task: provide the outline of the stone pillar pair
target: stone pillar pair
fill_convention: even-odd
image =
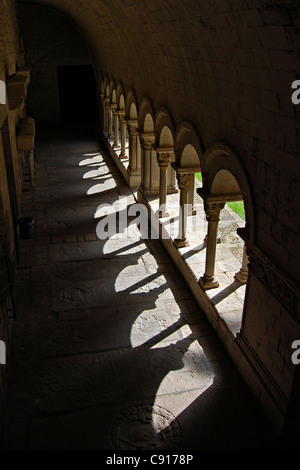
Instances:
[[[159,168],[160,173],[159,178],[159,212],[158,214],[159,218],[168,217],[169,215],[167,208],[167,202],[168,186],[171,191],[175,189],[175,178],[176,177],[172,178],[172,174],[169,182],[168,181],[168,170],[170,167],[171,157],[174,149],[168,148],[156,148],[157,156],[157,161]],[[171,183],[169,186],[168,183]]]
[[[175,183],[175,174],[170,165],[174,151],[173,148],[155,147],[155,135],[152,133],[143,133],[139,132],[141,147],[141,175],[142,179],[140,187],[140,191],[144,194],[159,194],[159,217],[164,217],[168,216],[166,208],[166,202],[167,194],[177,193],[177,189]]]
[[[199,283],[203,288],[205,290],[211,289],[219,287],[219,283],[215,278],[215,266],[218,229],[218,225],[221,211],[224,207],[226,203],[222,202],[204,200],[204,208],[208,225],[206,240],[206,257],[205,272],[203,276],[199,279]],[[241,284],[245,284],[247,282],[248,268],[248,259],[246,251],[246,246],[244,245],[242,264],[241,270],[234,276],[235,280]]]
[[[107,102],[107,117],[108,121],[107,126],[107,139],[111,139],[113,136],[113,113],[114,105],[108,101]]]
[[[205,290],[214,288],[219,287],[219,283],[214,278],[215,266],[216,250],[217,242],[218,226],[221,209],[222,210],[226,204],[222,202],[210,202],[204,201],[204,209],[206,214],[206,218],[208,225],[206,240],[206,259],[205,272],[203,276],[199,280],[199,282],[204,289]]]
[[[126,137],[127,125],[125,117],[125,112],[121,110],[117,110],[117,103],[111,103],[109,107],[109,125],[108,138],[112,138],[113,134],[114,141],[113,146],[112,144],[113,149],[117,149],[122,148],[119,156],[120,159],[127,159],[126,152]],[[121,143],[119,140],[119,123],[121,126]],[[111,130],[113,126],[113,131]]]
[[[127,122],[125,116],[125,112],[121,111],[119,111],[119,117],[121,128],[121,151],[119,157],[121,159],[126,159],[128,158],[126,154],[126,142],[127,126]]]
[[[109,133],[109,112],[110,100],[109,98],[104,96],[104,94],[101,94],[103,110],[103,130],[104,134],[108,137]]]
[[[176,172],[178,182],[178,186],[180,191],[180,207],[179,226],[179,230],[178,237],[174,241],[176,247],[179,248],[185,247],[189,245],[186,237],[187,225],[187,219],[188,215],[195,215],[196,213],[194,205],[195,174],[201,171],[200,167],[190,167],[182,168],[175,165],[177,164],[172,164],[172,165]]]
[[[141,180],[140,191],[144,194],[157,194],[159,191],[159,175],[158,168],[154,153],[153,146],[155,142],[155,137],[153,133],[143,133],[139,131],[138,132],[140,138],[141,152]]]
[[[129,165],[127,170],[130,176],[135,176],[141,174],[141,148],[137,129],[138,123],[136,120],[127,120],[127,124],[129,139]]]

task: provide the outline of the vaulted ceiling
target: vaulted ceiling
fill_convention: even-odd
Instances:
[[[156,84],[159,97],[165,96],[167,101],[172,101],[168,91],[172,82],[172,90],[177,84],[186,92],[210,94],[210,100],[217,100],[218,95],[227,96],[233,88],[250,87],[269,89],[277,78],[267,71],[279,69],[290,73],[299,71],[299,36],[296,36],[300,13],[300,6],[298,2],[291,1],[239,0],[230,1],[226,0],[162,0],[36,0],[36,2],[54,7],[63,12],[77,24],[85,36],[93,53],[97,68],[108,72],[114,76],[116,80],[121,79],[128,84],[133,84],[137,76],[143,79],[144,86],[136,92],[147,95],[149,80],[152,88]]]

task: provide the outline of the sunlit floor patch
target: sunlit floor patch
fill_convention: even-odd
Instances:
[[[110,189],[116,188],[116,182],[112,179],[114,178],[111,178],[107,179],[103,182],[92,186],[92,187],[88,189],[87,194],[87,195],[91,195],[99,193],[106,191]]]

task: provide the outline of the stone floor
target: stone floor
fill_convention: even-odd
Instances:
[[[48,127],[37,131],[36,162],[36,189],[24,189],[23,215],[35,218],[34,237],[19,243],[20,261],[17,273],[17,320],[13,325],[6,386],[5,405],[2,411],[2,449],[78,449],[117,450],[160,449],[183,450],[237,449],[261,449],[269,446],[273,438],[267,423],[224,349],[196,303],[188,287],[159,241],[143,239],[137,227],[128,239],[118,232],[118,223],[112,238],[101,241],[96,234],[105,203],[109,213],[117,210],[119,198],[126,196],[129,205],[135,203],[135,197],[93,133]]]
[[[220,221],[218,225],[218,243],[216,252],[215,271],[215,279],[220,283],[218,287],[207,291],[202,295],[206,296],[214,307],[217,316],[221,318],[228,331],[226,334],[231,334],[235,337],[241,328],[246,286],[235,281],[235,274],[240,271],[242,262],[244,243],[237,233],[237,229],[245,226],[245,221],[226,205],[220,214]],[[195,190],[203,184],[195,177],[194,215],[190,214],[188,218],[187,233],[188,246],[176,250],[177,258],[181,257],[191,278],[199,280],[205,272],[206,252],[206,246],[204,242],[207,232],[207,223],[202,199]],[[160,224],[165,237],[173,241],[178,237],[179,229],[179,203],[180,192],[167,195],[167,208],[168,216],[158,220],[159,199],[158,195],[144,195],[144,199],[148,206],[154,219]],[[130,160],[122,158],[117,162],[122,171],[126,171]],[[114,148],[112,155],[118,158],[120,154],[120,148]],[[113,147],[114,139],[105,137],[111,148]],[[128,145],[126,151],[128,156]]]

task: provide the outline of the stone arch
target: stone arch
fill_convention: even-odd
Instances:
[[[172,167],[171,164],[175,162],[174,144],[174,127],[172,119],[167,109],[163,107],[158,110],[155,119],[155,125],[156,147],[158,153],[157,156],[159,164],[160,165],[164,166],[164,162],[160,162],[161,155],[165,154],[169,154],[169,164],[167,168],[166,180],[163,184],[167,184],[167,186],[162,194],[162,189],[160,186],[160,206],[166,205],[166,194],[177,192],[176,183],[176,175],[175,171]],[[160,171],[161,175],[160,179],[162,180],[162,172],[166,170],[161,169]]]
[[[150,99],[146,97],[144,97],[141,102],[141,103],[138,116],[138,127],[141,132],[149,134],[150,133],[154,133],[154,120],[155,120],[153,108]]]
[[[130,187],[139,187],[141,180],[141,149],[139,137],[137,130],[138,128],[138,107],[136,98],[135,93],[133,89],[129,88],[126,94],[125,107],[125,117],[127,124],[129,143],[128,154],[129,152],[129,164],[127,170],[129,181]]]
[[[112,78],[109,83],[109,94],[112,103],[116,103],[116,87],[115,82]]]
[[[104,77],[102,72],[100,72],[99,75],[98,83],[99,87],[99,91],[104,97],[105,91],[105,86]]]
[[[247,238],[254,243],[255,225],[253,199],[247,174],[237,154],[226,144],[222,142],[218,142],[213,144],[205,151],[203,161],[203,190],[205,194],[215,196],[218,194],[228,195],[233,200],[235,194],[243,199],[244,202],[246,221],[245,231]]]
[[[125,113],[125,96],[123,87],[121,83],[118,83],[116,90],[116,98],[117,106],[119,111],[124,111]]]
[[[141,150],[141,179],[140,192],[144,194],[159,194],[159,169],[156,156],[154,126],[154,111],[150,99],[144,96],[139,107],[138,122],[138,132],[140,140]]]
[[[178,167],[198,167],[202,168],[202,155],[203,155],[201,143],[196,131],[191,124],[187,122],[183,122],[178,128],[175,135],[175,148],[176,162]]]
[[[160,108],[157,113],[155,117],[155,123],[156,145],[158,146],[165,147],[174,146],[174,127],[172,119],[167,109],[165,108]]]
[[[116,90],[115,87],[112,91],[111,96],[111,100],[112,104],[116,104],[117,103],[117,99]]]
[[[138,119],[138,107],[137,102],[134,91],[131,89],[129,89],[126,95],[125,106],[125,111],[126,119],[128,120],[137,121]]]

